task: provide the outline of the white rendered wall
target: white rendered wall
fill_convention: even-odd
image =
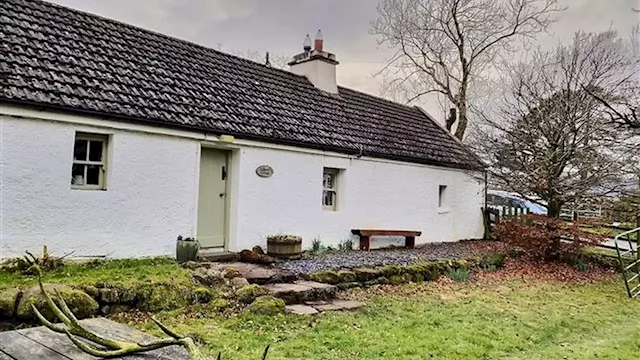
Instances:
[[[1,126],[0,151],[0,257],[21,256],[26,249],[39,253],[44,243],[58,256],[74,250],[73,256],[86,256],[105,255],[112,257],[132,257],[175,254],[175,238],[180,234],[187,236],[192,235],[195,227],[199,141],[189,139],[48,121],[0,116]],[[70,179],[75,131],[111,134],[108,152],[107,191],[71,190]]]
[[[0,116],[0,258],[22,255],[26,249],[39,252],[44,243],[57,255],[75,251],[74,256],[106,255],[112,257],[135,257],[174,254],[176,235],[194,236],[196,222],[199,149],[201,144],[234,148],[230,163],[229,250],[239,250],[265,244],[267,234],[290,233],[302,235],[307,249],[315,237],[326,245],[334,245],[350,237],[351,228],[377,228],[419,230],[424,231],[417,243],[458,240],[483,237],[480,208],[483,204],[483,187],[466,172],[441,168],[380,160],[349,159],[343,155],[331,155],[312,150],[296,149],[240,140],[233,144],[222,144],[215,138],[201,133],[178,131],[58,113],[41,112],[19,108],[6,107],[0,110],[26,118]],[[110,134],[106,191],[72,190],[69,185],[75,131]],[[321,206],[322,172],[324,166],[342,169],[339,178],[338,212],[324,211]],[[449,207],[438,210],[438,185],[447,185]],[[267,164],[274,168],[272,178],[259,178],[255,172],[256,167]],[[391,243],[374,241],[373,246]],[[56,121],[30,119],[32,116]]]
[[[237,212],[237,242],[232,242],[231,249],[238,250],[258,245],[266,246],[266,235],[281,233],[296,234],[303,237],[303,247],[308,248],[316,237],[325,245],[336,245],[340,242],[351,237],[350,229],[359,228],[419,230],[424,233],[415,242],[420,243],[482,238],[483,234],[481,210],[484,201],[483,186],[464,171],[386,161],[351,159],[339,156],[302,153],[272,149],[244,148],[239,150],[240,160]],[[338,180],[338,212],[322,210],[321,200],[323,167],[342,168]],[[259,165],[270,165],[275,170],[271,178],[259,178],[254,171]],[[438,208],[439,185],[447,185],[447,206],[443,209]],[[371,246],[389,244],[388,240],[376,239]]]

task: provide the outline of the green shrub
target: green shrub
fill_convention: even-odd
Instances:
[[[353,248],[354,244],[352,239],[346,239],[341,242],[340,242],[338,246],[338,250],[344,252],[349,252],[354,250]]]
[[[458,268],[456,269],[450,269],[447,273],[447,277],[448,277],[455,281],[460,282],[462,282],[467,281],[470,275],[470,271],[468,269],[462,268]]]
[[[488,269],[491,267],[493,267],[497,269],[504,267],[505,260],[506,256],[503,254],[497,253],[494,253],[486,255],[480,260],[479,266],[484,269]]]

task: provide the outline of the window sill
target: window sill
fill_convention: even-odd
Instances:
[[[105,191],[108,189],[100,187],[95,187],[77,186],[73,186],[72,184],[71,189],[72,190],[79,190],[98,191]]]
[[[439,208],[438,210],[438,214],[445,214],[450,213],[450,209],[446,208]]]

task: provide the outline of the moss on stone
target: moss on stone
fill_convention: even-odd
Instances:
[[[404,280],[403,276],[399,275],[393,275],[388,278],[390,284],[395,285],[403,284]]]
[[[90,296],[86,293],[80,290],[75,290],[67,285],[57,284],[44,284],[45,291],[54,299],[56,298],[56,290],[64,300],[72,312],[80,319],[88,317],[97,313],[98,309],[98,303]],[[16,315],[22,319],[36,319],[31,308],[33,304],[45,318],[51,321],[56,321],[58,320],[50,309],[38,286],[35,286],[25,291],[21,299],[17,308]]]
[[[266,290],[256,284],[250,284],[252,285],[247,285],[237,290],[235,294],[238,300],[239,301],[246,304],[252,303],[255,299],[259,297],[267,294]]]
[[[215,295],[215,294],[211,289],[204,287],[199,287],[194,290],[194,301],[198,303],[208,303],[212,300]]]
[[[380,269],[381,273],[381,274],[390,279],[390,277],[395,275],[399,275],[403,273],[403,268],[397,265],[388,265]]]
[[[259,297],[253,301],[250,305],[246,307],[244,311],[255,314],[266,315],[274,315],[279,313],[283,313],[285,309],[285,303],[282,299],[276,298],[270,295],[265,295]]]
[[[192,303],[193,298],[193,294],[187,289],[175,286],[171,284],[154,284],[143,287],[138,293],[136,307],[137,308],[143,311],[154,312],[165,310],[171,310],[185,307]]]
[[[326,271],[321,271],[309,274],[308,277],[310,280],[322,283],[335,284],[341,283],[340,282],[340,278],[339,274],[335,271],[329,270],[324,270]]]
[[[11,289],[5,290],[0,292],[0,315],[4,318],[10,318],[14,316],[17,302],[22,294],[21,290],[17,289]]]
[[[222,269],[221,274],[224,279],[231,279],[236,278],[243,277],[242,273],[235,269],[230,267],[229,267]]]
[[[500,268],[504,267],[505,260],[506,256],[505,254],[495,253],[491,253],[493,254],[488,254],[486,255],[479,261],[479,265],[484,268],[488,268],[492,266],[495,266],[495,268]]]
[[[339,278],[339,282],[342,283],[352,283],[357,281],[356,275],[353,271],[345,270],[341,270],[343,271],[338,271],[337,274]]]
[[[231,303],[227,300],[223,298],[217,298],[212,300],[209,304],[210,307],[218,311],[221,311],[230,307]]]
[[[377,269],[362,268],[358,268],[352,270],[356,277],[356,281],[363,282],[365,282],[377,279],[381,275],[381,271]]]

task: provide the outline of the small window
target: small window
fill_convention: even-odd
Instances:
[[[438,204],[439,208],[443,208],[447,206],[446,200],[447,186],[445,185],[440,185],[439,188]]]
[[[336,210],[337,198],[337,178],[339,173],[339,169],[329,168],[324,168],[323,175],[323,183],[322,204],[324,209],[334,211]]]
[[[108,136],[104,135],[95,134],[77,133],[75,138],[71,179],[71,187],[74,189],[82,189],[105,190],[105,178],[107,145]]]

